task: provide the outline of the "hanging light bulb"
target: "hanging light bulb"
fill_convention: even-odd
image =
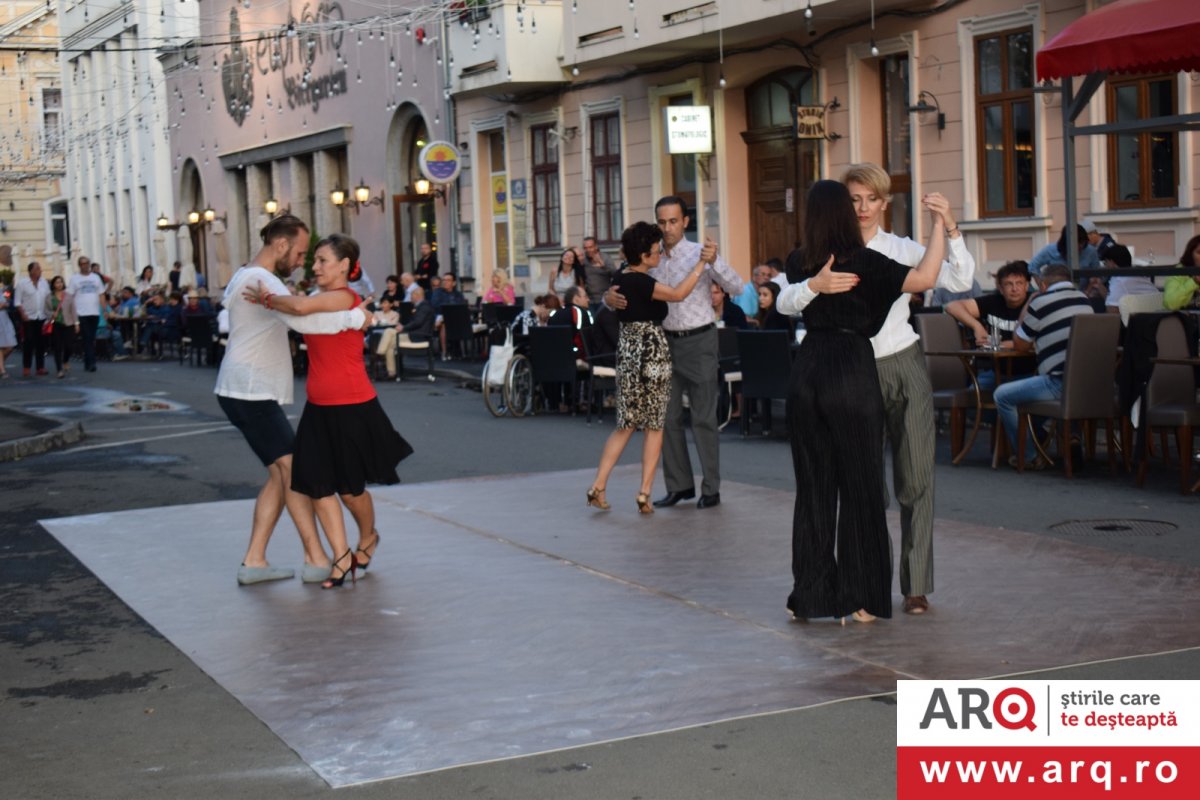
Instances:
[[[719,87],[723,89],[727,86],[727,82],[722,69],[719,78],[718,83]]]
[[[873,37],[870,42],[870,53],[872,57],[878,57],[880,53],[879,49],[876,44]]]
[[[573,76],[577,76],[581,73],[577,65],[573,65],[571,72]]]
[[[808,0],[808,3],[804,12],[804,18],[811,20],[814,14],[811,4],[811,0]]]

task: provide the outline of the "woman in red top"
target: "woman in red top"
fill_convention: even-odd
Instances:
[[[334,555],[330,578],[321,585],[327,589],[341,586],[348,572],[353,580],[356,569],[367,569],[379,541],[372,498],[366,488],[367,483],[398,484],[396,465],[413,451],[410,445],[394,430],[367,375],[363,358],[364,336],[362,330],[349,330],[329,335],[305,335],[310,367],[306,384],[307,400],[296,432],[291,489],[314,498],[314,508]],[[361,300],[347,285],[361,276],[358,244],[348,236],[334,234],[320,241],[315,249],[314,274],[320,293],[313,296],[271,295],[260,286],[244,295],[252,302],[262,302],[270,309],[296,315],[353,309]],[[359,543],[354,553],[349,549],[339,496],[359,526]]]

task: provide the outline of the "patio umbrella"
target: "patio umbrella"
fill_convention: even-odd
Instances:
[[[210,286],[210,292],[214,289],[220,289],[227,285],[232,275],[227,237],[225,224],[218,220],[213,225],[214,246],[216,261],[216,287]]]

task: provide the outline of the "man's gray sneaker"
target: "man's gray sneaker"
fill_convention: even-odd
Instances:
[[[302,570],[302,583],[321,583],[330,578],[331,574],[331,566],[326,566],[322,567],[305,563]]]
[[[270,566],[264,567],[248,567],[243,565],[238,568],[237,581],[239,585],[248,585],[271,581],[290,579],[294,577],[294,570],[290,569]]]

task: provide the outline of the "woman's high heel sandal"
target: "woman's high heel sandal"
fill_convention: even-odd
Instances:
[[[373,559],[376,548],[380,541],[380,536],[377,529],[373,529],[374,537],[370,545],[364,548],[361,547],[356,550],[354,556],[355,567],[361,570],[365,573]],[[365,562],[362,557],[365,557]]]
[[[602,510],[606,510],[610,508],[610,504],[605,500],[605,489],[601,488],[593,487],[586,492],[587,505],[593,507],[598,508]]]
[[[853,612],[849,616],[849,618],[856,622],[863,623],[869,623],[875,621],[877,617],[864,609],[860,609]],[[842,617],[841,622],[842,626],[845,626],[847,617]]]
[[[348,572],[353,583],[355,579],[356,562],[352,551],[348,549],[345,553],[334,561],[331,567],[330,578],[325,581],[321,584],[322,589],[329,589],[341,587],[344,583],[345,578]],[[340,568],[340,563],[349,558],[349,569]],[[340,572],[336,577],[333,576]]]
[[[649,494],[643,493],[639,493],[635,498],[638,508],[640,514],[654,514],[654,509],[651,503]]]

